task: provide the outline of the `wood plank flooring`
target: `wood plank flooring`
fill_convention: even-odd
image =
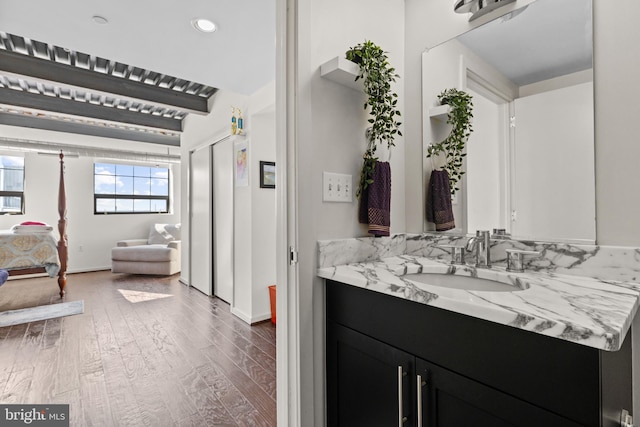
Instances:
[[[276,426],[276,373],[275,326],[268,321],[251,327],[231,314],[228,304],[180,284],[177,276],[162,278],[121,275],[105,271],[69,275],[65,299],[61,300],[57,293],[57,282],[50,278],[11,280],[0,288],[0,311],[84,299],[85,314],[0,328],[0,403],[70,403],[71,426],[240,426],[257,427]]]

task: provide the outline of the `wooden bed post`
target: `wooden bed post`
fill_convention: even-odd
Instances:
[[[66,276],[68,257],[68,246],[66,230],[67,221],[66,216],[67,209],[66,206],[66,195],[64,179],[64,156],[61,149],[59,157],[60,159],[59,193],[58,194],[58,208],[59,216],[58,227],[60,238],[57,246],[61,265],[58,277],[58,283],[60,290],[60,296],[63,297],[65,292],[64,290],[67,281]]]

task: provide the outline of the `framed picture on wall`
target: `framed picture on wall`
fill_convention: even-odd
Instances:
[[[276,175],[275,162],[260,161],[260,188],[275,188],[276,179]]]

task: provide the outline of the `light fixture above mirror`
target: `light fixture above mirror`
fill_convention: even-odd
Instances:
[[[472,14],[468,21],[472,21],[498,8],[513,2],[516,0],[458,0],[454,7],[454,11],[458,13],[470,13]]]

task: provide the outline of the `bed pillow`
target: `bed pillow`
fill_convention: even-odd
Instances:
[[[149,237],[147,243],[150,244],[167,244],[172,241],[177,240],[181,240],[181,224],[152,224],[150,227]]]

